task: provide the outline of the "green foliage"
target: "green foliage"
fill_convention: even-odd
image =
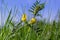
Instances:
[[[45,3],[40,4],[40,3],[41,2],[37,1],[32,5],[31,9],[28,10],[34,14],[35,17],[38,13],[38,12],[44,8]]]
[[[13,32],[13,29],[15,28],[13,25],[10,24],[10,23],[2,28],[0,31],[2,31],[0,32],[0,40],[60,40],[60,23],[58,22],[57,24],[55,21],[53,21],[53,24],[45,23],[43,21],[37,21],[37,23],[32,26],[31,28],[29,25],[26,25],[25,23],[23,27],[21,24],[18,25],[18,24],[16,26],[17,29],[14,30],[14,32]],[[17,26],[19,26],[18,29]],[[12,20],[11,20],[12,21]],[[20,25],[20,26],[19,25]],[[12,29],[12,30],[11,30]]]

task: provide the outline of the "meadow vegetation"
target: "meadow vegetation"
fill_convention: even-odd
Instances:
[[[60,15],[57,17],[59,18],[57,22],[55,20],[51,23],[49,22],[45,22],[45,20],[37,20],[36,17],[39,16],[41,17],[41,14],[38,12],[44,9],[45,5],[45,3],[41,3],[41,5],[39,1],[36,1],[31,7],[28,11],[32,13],[33,15],[33,17],[29,20],[27,20],[27,16],[24,12],[21,19],[18,23],[14,24],[13,20],[12,22],[13,17],[11,17],[12,9],[9,11],[9,13],[8,17],[5,22],[5,23],[2,27],[1,29],[0,27],[0,40],[60,40]],[[60,14],[59,12],[58,14]]]

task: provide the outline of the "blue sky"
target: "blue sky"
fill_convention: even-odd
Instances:
[[[36,0],[0,0],[0,17],[1,15],[0,20],[0,25],[2,21],[2,25],[6,19],[8,15],[9,10],[12,8],[12,15],[16,14],[15,13],[14,9],[15,11],[14,7],[15,8],[18,10],[16,17],[15,16],[14,21],[18,21],[20,18],[18,17],[21,17],[22,13],[25,12],[29,17],[30,19],[32,16],[32,15],[28,10]],[[60,9],[60,5],[58,4],[60,4],[60,0],[41,0],[42,3],[46,2],[45,7],[42,11],[39,12],[42,14],[43,18],[49,19],[47,18],[49,18],[49,15],[51,19],[52,21],[57,13],[59,7]],[[26,11],[24,11],[24,10],[25,10]],[[52,16],[50,16],[50,15],[51,15]]]

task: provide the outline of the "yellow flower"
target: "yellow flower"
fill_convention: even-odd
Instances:
[[[36,21],[36,19],[34,18],[32,18],[29,23],[30,24],[34,24]]]
[[[22,20],[24,22],[25,22],[27,17],[25,13],[24,15],[23,13],[21,21]]]

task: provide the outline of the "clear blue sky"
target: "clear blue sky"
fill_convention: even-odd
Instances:
[[[12,15],[16,14],[15,13],[14,10],[15,6],[17,10],[19,10],[17,13],[17,14],[14,20],[17,21],[20,19],[19,16],[20,18],[25,8],[25,12],[29,17],[30,19],[32,15],[29,11],[28,13],[28,10],[36,0],[0,0],[0,16],[3,16],[1,17],[0,18],[0,25],[2,21],[3,24],[6,19],[8,15],[8,11],[12,8],[13,9],[12,12],[13,10]],[[59,7],[60,9],[60,0],[41,0],[42,4],[43,2],[47,2],[44,9],[41,11],[41,13],[43,17],[44,18],[48,18],[51,13],[51,20],[52,18],[52,21],[57,13]]]

